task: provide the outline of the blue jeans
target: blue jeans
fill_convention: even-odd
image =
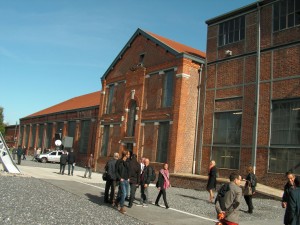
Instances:
[[[120,181],[120,185],[121,195],[119,200],[120,206],[120,207],[124,207],[125,197],[126,199],[128,188],[128,184],[129,186],[128,180],[123,180],[125,181]]]

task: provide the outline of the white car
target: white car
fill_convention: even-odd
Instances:
[[[58,150],[54,150],[56,151],[51,151],[47,153],[41,154],[36,156],[36,160],[43,163],[50,162],[60,162],[60,158],[63,152],[64,151]]]

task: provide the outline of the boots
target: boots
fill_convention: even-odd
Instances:
[[[121,207],[119,211],[120,213],[125,214],[126,212],[125,208],[123,207]]]

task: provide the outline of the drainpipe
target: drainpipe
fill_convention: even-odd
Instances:
[[[256,170],[257,146],[258,127],[259,109],[259,105],[260,85],[260,60],[261,52],[260,54],[261,48],[261,36],[260,17],[260,6],[258,1],[257,3],[257,56],[256,79],[256,95],[255,104],[256,102],[255,111],[255,122],[253,131],[253,135],[252,154],[252,163],[254,174]]]
[[[193,161],[192,174],[193,174],[197,173],[195,171],[196,164],[197,148],[198,131],[199,113],[200,109],[201,91],[201,82],[202,74],[203,64],[201,64],[201,66],[199,70],[198,90],[197,104],[196,117],[195,137],[194,146]]]

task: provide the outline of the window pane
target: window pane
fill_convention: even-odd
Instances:
[[[90,121],[88,120],[84,120],[86,121],[82,121],[81,126],[81,131],[79,143],[80,144],[79,151],[81,153],[87,153],[89,140],[90,126]]]
[[[114,95],[114,85],[110,85],[109,88],[109,93],[108,97],[107,106],[106,113],[111,113],[112,111],[112,103]]]
[[[239,167],[239,155],[240,153],[239,148],[220,147],[213,147],[212,155],[212,159],[214,159],[215,160],[218,167],[219,168],[238,169]]]
[[[294,12],[294,0],[288,0],[287,5],[288,3],[288,8],[287,13],[290,14]]]
[[[174,74],[174,70],[170,70],[166,72],[165,73],[164,77],[163,90],[162,103],[162,107],[168,107],[172,106],[173,92],[173,84]]]
[[[214,128],[214,138],[213,143],[216,144],[240,144],[241,128],[241,116],[242,116],[241,112],[223,112],[221,113],[215,113]]]
[[[283,148],[279,149],[270,149],[269,162],[269,171],[271,172],[284,173],[288,171],[292,171],[297,174],[300,174],[300,149],[288,149]]]
[[[168,144],[169,138],[169,122],[161,122],[159,125],[158,137],[157,150],[156,161],[159,162],[163,163],[167,161]]]
[[[294,25],[294,14],[290,14],[289,16],[288,14],[288,27],[293,27]]]
[[[101,151],[101,155],[102,157],[107,156],[108,145],[109,139],[109,127],[110,129],[109,125],[105,125],[103,129],[104,129],[103,134],[102,144]]]
[[[295,13],[295,25],[299,25],[300,23],[300,9],[299,11]],[[300,1],[299,0],[299,2],[300,2]]]

